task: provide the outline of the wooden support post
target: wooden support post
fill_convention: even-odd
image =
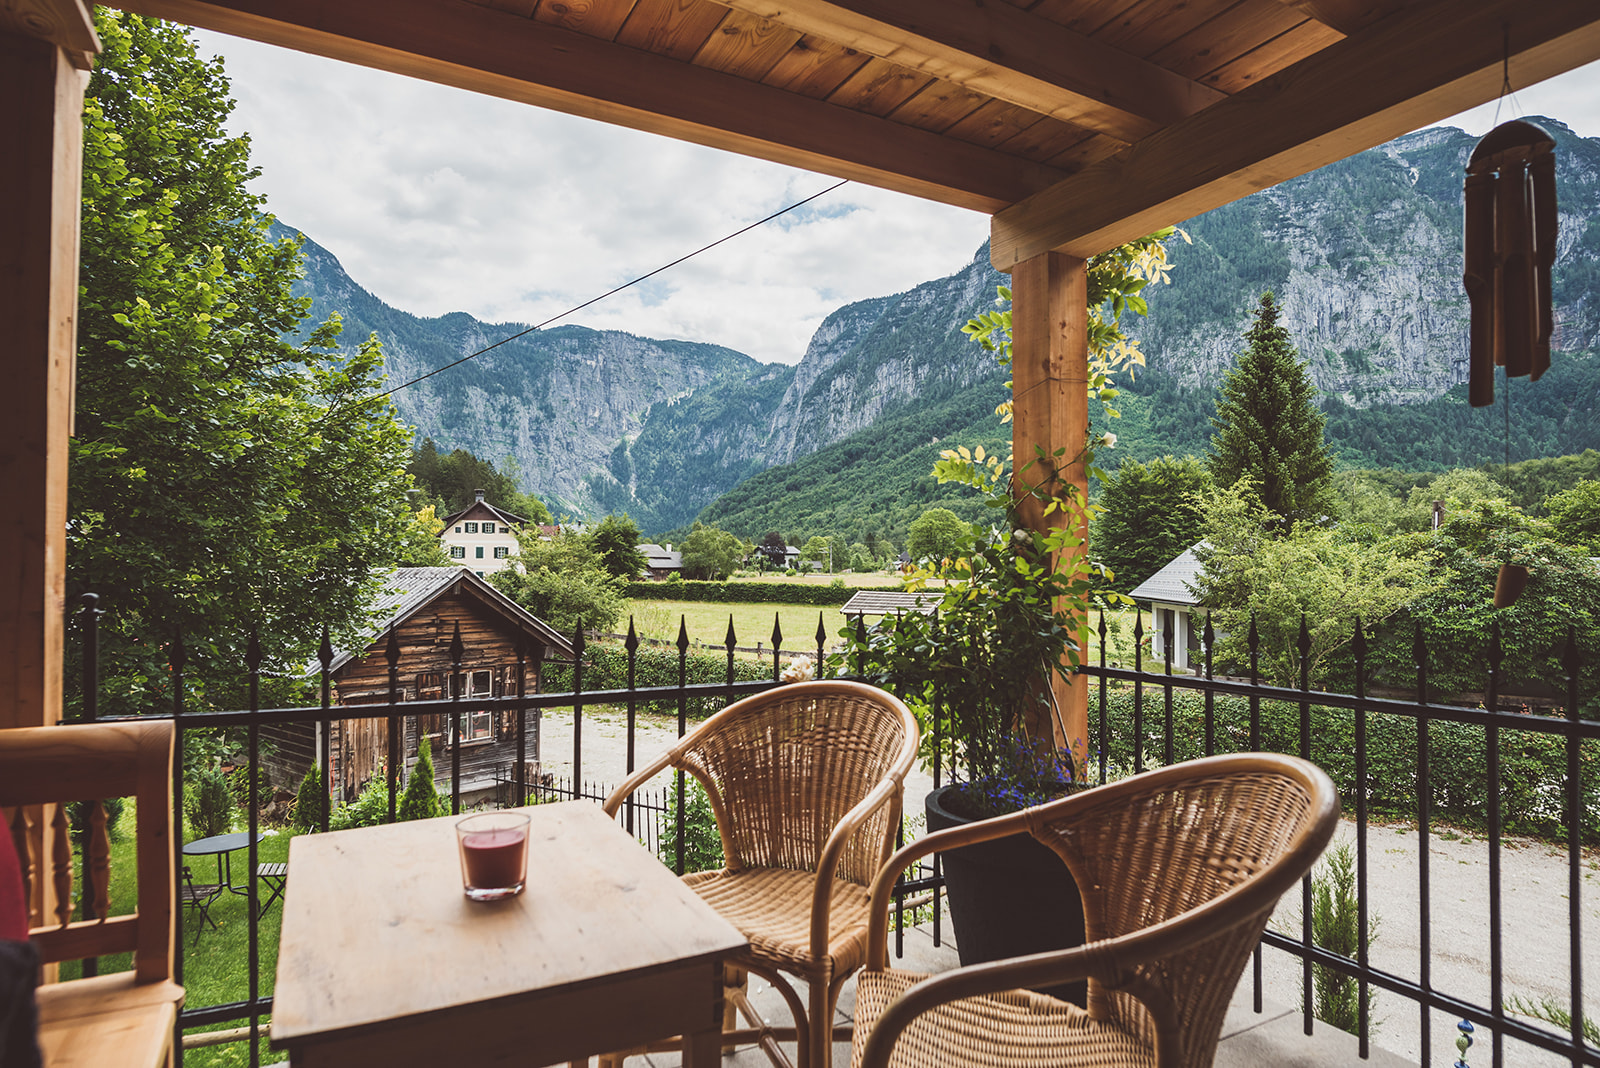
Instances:
[[[1013,364],[1013,449],[1016,467],[1020,470],[1043,449],[1048,456],[1063,448],[1061,477],[1084,490],[1088,482],[1082,458],[1087,432],[1088,315],[1086,261],[1058,253],[1045,253],[1018,263],[1012,270]],[[1070,748],[1080,765],[1088,756],[1087,681],[1080,678],[1068,683],[1057,678],[1054,687],[1061,716],[1059,724],[1029,723],[1029,729],[1038,736],[1053,732],[1058,747]],[[1031,526],[1042,530],[1060,518],[1046,518],[1036,501],[1024,504],[1024,515]]]
[[[0,394],[0,498],[8,501],[9,515],[0,528],[0,728],[49,725],[60,720],[62,699],[66,478],[75,348],[84,76],[57,44],[0,26],[0,160],[0,278],[0,364],[8,385]],[[27,851],[37,859],[39,873],[52,870],[47,828],[53,812],[37,810]],[[34,879],[30,922],[42,923],[55,909],[52,879]]]

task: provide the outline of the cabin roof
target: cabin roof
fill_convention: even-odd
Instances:
[[[554,629],[468,569],[454,566],[398,568],[390,574],[384,590],[374,606],[380,620],[368,630],[365,641],[359,648],[338,651],[330,665],[330,671],[336,671],[352,661],[365,656],[387,631],[402,624],[443,596],[460,591],[475,597],[488,608],[503,615],[511,625],[523,627],[530,636],[567,659],[575,655],[571,642]]]

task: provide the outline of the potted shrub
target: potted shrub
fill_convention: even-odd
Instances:
[[[1092,511],[1082,489],[1063,476],[1068,464],[1081,462],[1092,472],[1095,447],[1113,447],[1116,435],[1101,434],[1071,458],[1064,449],[1014,462],[968,448],[943,451],[932,473],[942,483],[960,483],[981,492],[993,521],[975,527],[958,558],[920,569],[907,580],[908,589],[927,589],[935,579],[946,583],[931,615],[908,615],[850,634],[845,664],[894,687],[921,716],[926,760],[949,767],[951,784],[929,795],[925,803],[930,831],[1022,809],[1063,795],[1078,785],[1089,754],[1058,751],[1055,740],[1061,723],[1051,682],[1072,673],[1088,637],[1087,614],[1092,600],[1127,601],[1105,588],[1110,576],[1087,556],[1086,533]],[[1083,920],[1076,887],[1061,860],[1029,836],[1022,835],[941,855],[958,947],[963,965],[1082,944]],[[1166,280],[1166,230],[1091,260],[1089,271],[1090,392],[1114,415],[1111,373],[1143,363],[1143,357],[1117,326],[1122,310],[1147,311],[1137,292],[1152,280]],[[974,318],[965,330],[1008,366],[1011,352],[1009,310]],[[1084,985],[1046,991],[1082,1003]],[[1027,521],[1029,515],[1047,517],[1046,531]]]

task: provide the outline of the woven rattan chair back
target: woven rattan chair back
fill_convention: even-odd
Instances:
[[[852,683],[816,682],[786,686],[741,700],[709,720],[682,752],[679,764],[704,783],[717,817],[729,869],[766,868],[814,871],[825,843],[842,818],[897,769],[909,742],[906,718],[871,688]],[[899,806],[885,806],[864,819],[843,850],[835,876],[865,887],[888,855]]]
[[[1269,766],[1257,767],[1237,763],[1197,777],[1153,776],[1084,795],[1072,809],[1042,807],[1030,828],[1034,836],[1065,859],[1079,886],[1084,906],[1086,938],[1090,943],[1146,930],[1214,900],[1250,880],[1282,858],[1305,830],[1314,800],[1301,779]],[[1239,914],[1233,924],[1185,950],[1129,967],[1115,992],[1091,976],[1088,1012],[1154,1045],[1158,1036],[1185,1047],[1177,1063],[1196,1063],[1199,1049],[1216,1043],[1233,988],[1272,911],[1276,896],[1255,910]]]
[[[869,1067],[1046,1064],[1202,1068],[1212,1064],[1231,993],[1279,898],[1307,873],[1334,833],[1340,807],[1329,776],[1306,761],[1275,754],[1255,753],[1213,757],[1159,769],[1015,814],[939,832],[904,847],[887,863],[874,880],[867,968],[858,985],[856,1063]],[[1082,897],[1087,941],[1083,947],[964,968],[927,977],[886,969],[887,911],[896,876],[920,856],[1025,831],[1032,834],[1067,863]],[[1088,978],[1088,1011],[1016,988],[1037,988]]]

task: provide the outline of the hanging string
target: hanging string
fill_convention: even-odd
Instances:
[[[1512,86],[1509,71],[1510,43],[1510,25],[1507,21],[1503,26],[1503,78],[1499,96],[1496,102],[1496,109],[1490,129],[1497,127],[1500,123],[1500,112],[1501,106],[1508,98],[1517,104],[1517,110],[1521,111],[1520,104],[1515,101],[1515,92]]]

